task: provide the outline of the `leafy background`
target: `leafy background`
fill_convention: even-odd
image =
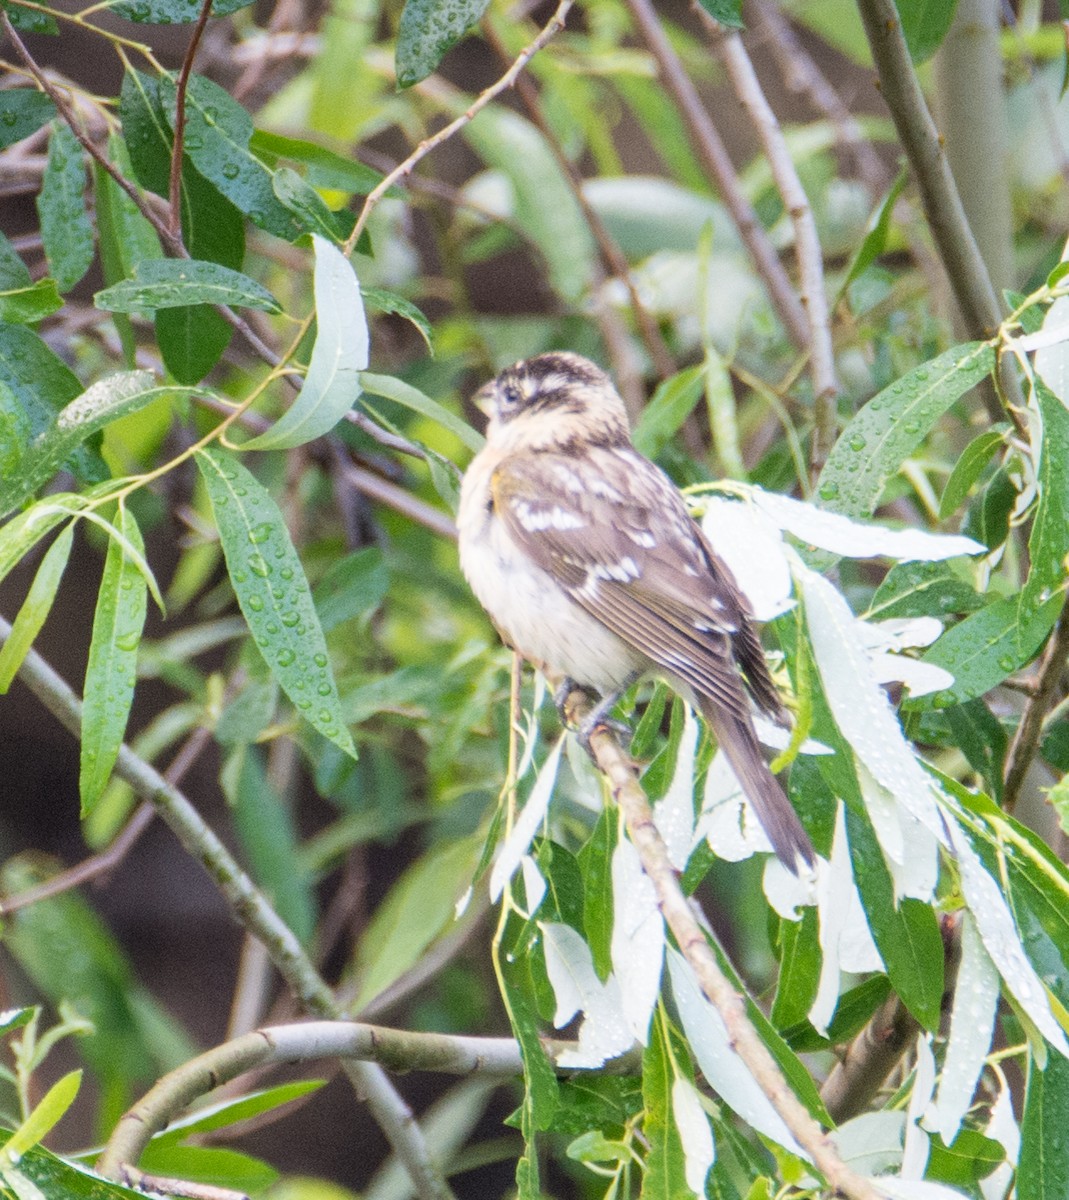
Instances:
[[[1064,1196],[1069,1147],[1044,1133],[1069,1100],[1069,1073],[1056,1046],[1066,1019],[1069,891],[1059,819],[1069,758],[1062,603],[1069,538],[1062,248],[1066,223],[1062,29],[1054,5],[959,3],[958,22],[989,21],[982,48],[953,32],[954,5],[897,4],[909,52],[883,81],[895,117],[908,110],[887,79],[920,80],[929,95],[992,286],[932,218],[930,177],[898,162],[909,139],[879,98],[864,24],[874,3],[710,4],[697,9],[589,0],[532,59],[524,76],[386,190],[383,177],[489,87],[554,14],[548,6],[343,0],[328,6],[214,4],[202,30],[188,0],[129,0],[80,12],[13,0],[6,6],[0,117],[0,610],[16,624],[0,653],[3,891],[32,901],[4,916],[2,961],[9,1049],[0,1185],[17,1195],[120,1195],[55,1157],[108,1138],[123,1110],[161,1074],[257,1024],[345,1012],[407,1030],[519,1037],[527,1086],[414,1074],[397,1078],[460,1195],[550,1195],[739,1196],[812,1188],[799,1161],[748,1131],[785,1143],[745,1079],[728,1074],[684,960],[670,958],[673,1002],[655,1011],[640,1073],[554,1079],[533,1035],[558,1022],[584,1046],[613,977],[653,975],[650,942],[613,950],[626,894],[643,892],[615,811],[595,812],[599,784],[573,747],[554,756],[555,720],[530,680],[522,695],[520,797],[551,808],[534,846],[517,838],[499,805],[508,759],[508,661],[460,579],[449,529],[460,469],[481,442],[470,392],[501,365],[554,346],[586,352],[614,370],[643,448],[694,494],[726,538],[745,503],[758,509],[766,562],[792,576],[806,609],[777,617],[766,638],[804,734],[837,751],[833,757],[788,751],[791,793],[840,886],[853,877],[876,956],[832,935],[827,908],[788,920],[756,857],[728,863],[704,847],[677,864],[713,922],[729,976],[750,988],[750,1016],[809,1112],[851,1123],[838,1148],[861,1175],[900,1172],[901,1196],[1005,1196],[1014,1160],[1009,1112],[1022,1122],[1018,1197]],[[380,1130],[329,1061],[294,1073],[331,1082],[267,1092],[156,1139],[143,1169],[280,1197],[389,1196],[407,1189]],[[633,697],[647,796],[686,814],[719,786],[711,748],[663,688]],[[938,623],[928,640],[878,646],[901,724],[930,774],[856,677],[868,661],[848,614]],[[893,822],[920,863],[935,850],[911,824],[934,776],[952,826],[937,880],[906,879],[887,855]],[[836,1093],[830,1050],[866,1037],[867,1027],[893,1031],[897,1075]],[[740,25],[761,85],[783,122],[784,146],[770,165],[740,104]],[[756,260],[687,99],[688,86],[724,141],[766,249]],[[80,713],[26,660],[48,713],[14,676],[30,643],[86,698]],[[120,839],[90,886],[41,899],[35,888]],[[813,214],[816,257],[796,259],[788,158]],[[879,526],[844,526],[761,499],[748,484]],[[958,955],[979,1008],[955,1026],[949,984]],[[175,796],[118,756],[124,735],[140,761],[167,771]],[[923,532],[974,539],[951,556],[907,538]],[[520,880],[486,870],[501,838]],[[701,1173],[711,1117],[718,1163]],[[940,1074],[926,1133],[915,1122]],[[776,585],[752,580],[775,616]],[[151,792],[165,821],[136,807]],[[703,1076],[723,1103],[697,1099]],[[565,975],[581,981],[569,1013]]]

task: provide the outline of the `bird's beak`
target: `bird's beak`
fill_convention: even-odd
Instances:
[[[472,397],[472,404],[490,419],[494,414],[494,397],[495,381],[490,381],[479,389]]]

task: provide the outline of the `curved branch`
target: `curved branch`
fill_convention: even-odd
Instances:
[[[298,940],[183,793],[125,744],[121,745],[114,773],[131,785],[137,795],[150,802],[191,856],[201,863],[227,901],[237,921],[263,942],[274,964],[309,1013],[332,1020],[343,1016],[328,985],[320,976]],[[346,1067],[358,1096],[365,1100],[421,1194],[440,1200],[450,1200],[452,1193],[436,1166],[410,1109],[376,1063],[353,1062]],[[82,703],[78,696],[38,653],[30,649],[19,671],[19,678],[74,736],[80,735]],[[0,644],[10,635],[11,625],[0,616]]]
[[[655,889],[663,917],[705,994],[724,1022],[731,1044],[800,1146],[804,1148],[835,1194],[854,1200],[879,1200],[877,1189],[843,1162],[831,1141],[795,1095],[765,1043],[749,1018],[742,998],[724,973],[683,891],[665,845],[655,825],[649,803],[634,768],[612,731],[601,725],[590,735],[590,746],[596,762],[624,816],[629,836]],[[565,701],[569,720],[579,725],[592,708],[590,698],[575,689]]]

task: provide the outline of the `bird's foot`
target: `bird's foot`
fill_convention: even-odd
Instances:
[[[625,749],[629,748],[633,732],[631,726],[625,722],[613,718],[609,715],[619,700],[621,693],[617,692],[602,699],[581,722],[576,731],[579,743],[592,759],[596,759],[590,743],[591,738],[598,729],[607,729],[618,737]]]

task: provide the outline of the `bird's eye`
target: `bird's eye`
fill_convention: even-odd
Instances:
[[[502,408],[510,409],[518,407],[522,400],[522,394],[519,388],[513,384],[507,384],[502,388],[501,395]]]

